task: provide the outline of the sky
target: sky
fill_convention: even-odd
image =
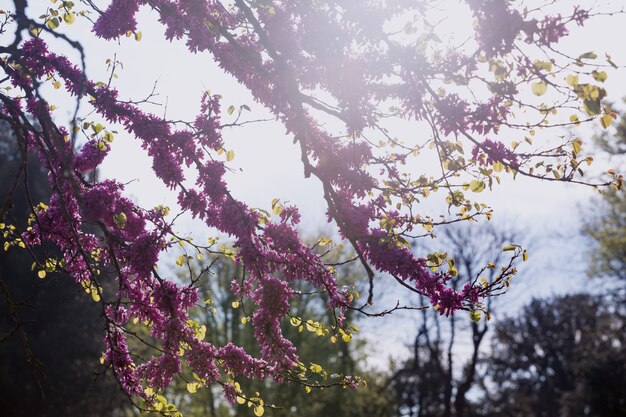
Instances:
[[[87,70],[91,79],[105,81],[108,77],[104,60],[115,57],[124,64],[115,83],[124,98],[138,99],[148,96],[154,87],[158,95],[152,99],[160,104],[145,108],[173,119],[193,119],[198,110],[201,93],[208,89],[225,97],[224,107],[246,105],[251,108],[250,116],[256,119],[271,117],[268,111],[255,103],[249,93],[232,78],[224,74],[206,54],[190,55],[182,42],[169,43],[163,40],[162,29],[151,12],[143,9],[138,20],[143,40],[123,39],[119,42],[106,42],[96,39],[90,34],[88,23],[79,21],[66,31],[70,36],[80,39],[87,52]],[[594,192],[587,187],[518,178],[514,181],[508,179],[482,199],[495,209],[495,221],[512,223],[523,230],[525,242],[516,242],[536,248],[520,277],[524,280],[507,295],[511,305],[519,307],[531,296],[546,295],[575,290],[585,285],[584,264],[586,246],[579,236],[582,214]],[[231,129],[227,134],[227,148],[236,152],[227,179],[234,196],[254,207],[269,209],[273,197],[294,203],[302,209],[304,233],[315,233],[320,227],[331,230],[326,224],[321,186],[316,180],[304,178],[297,147],[278,122],[264,122]],[[146,208],[162,204],[175,207],[176,198],[151,173],[149,159],[133,140],[120,134],[102,167],[101,176],[128,182],[127,193]],[[618,65],[626,65],[626,50],[623,46],[626,23],[625,15],[595,17],[584,28],[577,28],[559,47],[573,55],[594,50],[601,58],[607,51]],[[380,353],[373,365],[383,366],[388,352],[399,358],[408,353],[404,346],[414,333],[410,315],[361,324],[367,337],[382,336],[385,343],[378,343]],[[626,94],[625,70],[607,70],[609,77],[605,85],[612,101]],[[449,34],[457,30],[458,39],[463,37],[462,24],[467,15],[447,14],[439,29]],[[180,227],[202,239],[209,234],[187,219]],[[595,125],[593,130],[587,127],[573,133],[582,137],[586,149],[592,133],[600,127]],[[622,6],[621,1],[596,2],[600,10],[617,10]],[[58,110],[58,117],[68,117],[71,107],[69,103]],[[394,290],[386,289],[385,297],[392,302],[396,295]]]

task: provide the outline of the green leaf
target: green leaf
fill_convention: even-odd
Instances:
[[[588,115],[592,116],[596,115],[600,113],[602,109],[601,108],[600,101],[598,100],[584,100],[583,102],[583,106]]]
[[[596,59],[597,57],[597,55],[593,52],[587,52],[585,53],[580,55],[579,58],[580,59]]]
[[[59,19],[56,17],[54,17],[46,22],[46,25],[52,30],[53,30],[59,27],[60,23]]]

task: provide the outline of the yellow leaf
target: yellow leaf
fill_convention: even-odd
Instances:
[[[572,143],[572,146],[575,154],[579,154],[581,149],[582,143],[583,142],[579,139],[575,139]]]
[[[593,77],[596,81],[603,82],[608,78],[607,73],[604,71],[599,72],[597,71],[593,71],[592,74]]]
[[[603,128],[606,129],[610,126],[613,120],[613,119],[610,114],[604,114],[600,119],[600,123]]]
[[[122,213],[116,214],[113,217],[114,222],[118,228],[123,229],[124,229],[127,223],[127,217],[125,213],[121,212]]]
[[[326,238],[321,238],[318,240],[318,244],[321,246],[325,246],[331,243],[332,243],[332,239]]]
[[[315,363],[311,363],[310,370],[314,373],[318,373],[318,374],[322,372],[323,370],[323,369],[320,365]]]
[[[292,317],[290,320],[291,326],[292,324],[295,328],[296,327],[300,325],[302,320],[301,319],[300,317]]]
[[[255,416],[260,417],[264,414],[264,407],[260,405],[254,407],[254,412]]]
[[[234,159],[235,155],[234,151],[230,150],[226,152],[226,161],[232,161]]]
[[[470,314],[470,319],[474,322],[479,322],[481,318],[481,313],[478,311],[471,311]]]
[[[316,331],[317,323],[316,323],[311,320],[307,320],[306,322],[306,326],[307,330],[311,332],[315,332]]]
[[[187,384],[187,391],[190,393],[196,393],[198,389],[198,383],[192,382],[188,383]]]
[[[99,302],[101,298],[96,288],[92,288],[91,293],[92,298],[95,302]]]
[[[233,301],[231,304],[234,309],[236,309],[240,306],[240,302],[238,301]]]
[[[64,13],[63,16],[63,20],[68,24],[73,24],[75,21],[75,15],[72,11],[72,13]]]
[[[470,190],[474,192],[478,193],[482,192],[485,188],[485,183],[481,181],[475,180],[474,180],[470,182]]]
[[[576,87],[578,84],[579,80],[579,76],[577,75],[568,75],[565,79],[568,85],[572,87]]]
[[[185,259],[185,256],[182,255],[177,258],[176,263],[179,267],[182,267],[184,263]]]
[[[46,276],[46,272],[45,270],[41,270],[38,272],[38,276],[40,279],[44,279]]]
[[[47,25],[49,29],[53,30],[59,27],[60,23],[59,19],[56,17],[54,17],[46,22],[46,26]]]
[[[547,90],[547,84],[543,81],[538,81],[540,82],[533,83],[531,86],[532,92],[537,96],[541,96],[545,94]]]

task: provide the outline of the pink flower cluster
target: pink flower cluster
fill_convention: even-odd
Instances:
[[[518,157],[513,151],[509,149],[501,142],[493,141],[489,139],[485,139],[481,144],[475,146],[472,150],[472,159],[477,160],[482,165],[490,165],[496,162],[500,162],[515,168],[519,166]]]
[[[279,219],[271,222],[233,196],[225,179],[226,167],[218,156],[223,146],[220,96],[203,94],[197,118],[182,129],[166,119],[143,111],[139,106],[118,100],[118,90],[91,81],[66,57],[50,52],[41,37],[22,42],[6,69],[13,85],[24,92],[24,99],[3,100],[2,115],[15,120],[37,119],[42,129],[26,132],[25,139],[47,168],[53,193],[47,208],[38,211],[35,225],[22,238],[31,246],[51,241],[63,252],[63,268],[88,290],[99,291],[100,281],[114,277],[119,289],[114,301],[102,300],[107,323],[105,359],[129,394],[144,395],[144,384],[164,390],[185,364],[208,384],[228,373],[251,378],[282,380],[299,359],[294,345],[282,334],[281,323],[289,313],[293,282],[304,279],[325,292],[341,326],[348,299],[321,258],[301,240],[295,227],[301,219],[297,207],[284,207]],[[421,258],[399,243],[398,231],[410,232],[417,223],[395,211],[384,192],[386,185],[372,173],[374,166],[395,180],[400,176],[398,166],[406,163],[406,155],[381,156],[361,134],[385,117],[379,110],[381,103],[399,103],[401,115],[432,123],[439,135],[457,135],[461,133],[496,134],[509,115],[506,100],[517,94],[516,83],[499,82],[490,98],[470,103],[455,92],[434,93],[431,80],[460,80],[470,77],[477,67],[475,56],[457,52],[431,63],[424,53],[391,40],[384,32],[384,22],[396,17],[411,4],[406,0],[351,2],[324,11],[308,0],[273,2],[272,9],[238,1],[230,9],[218,0],[113,0],[92,26],[95,35],[110,40],[137,29],[136,15],[141,4],[155,9],[169,39],[183,39],[191,53],[210,52],[222,69],[250,90],[256,100],[270,110],[299,144],[305,175],[318,178],[323,186],[329,221],[335,221],[343,238],[350,241],[363,259],[382,273],[391,274],[424,295],[445,314],[477,304],[486,294],[481,288],[468,285],[459,292],[450,287],[448,274],[432,272]],[[246,269],[246,281],[231,284],[236,296],[250,298],[257,306],[251,317],[260,352],[258,359],[231,343],[218,347],[199,339],[188,323],[190,310],[198,303],[197,289],[167,281],[154,268],[169,246],[170,226],[158,210],[144,210],[123,195],[124,186],[116,181],[86,181],[86,175],[96,169],[106,157],[111,145],[94,137],[75,152],[65,130],[54,125],[48,104],[38,96],[37,84],[51,75],[63,81],[66,91],[80,99],[87,97],[99,116],[135,137],[152,160],[152,169],[164,184],[177,192],[180,207],[234,240],[236,261]],[[569,20],[581,24],[589,15],[579,8],[570,19],[550,15],[540,21],[527,19],[506,0],[466,0],[478,22],[476,37],[481,52],[492,58],[512,52],[517,37],[524,32],[526,41],[548,46],[566,34]],[[160,350],[137,364],[128,349],[126,324],[132,317],[148,324]],[[497,140],[485,139],[474,147],[471,157],[483,166],[498,161],[517,168],[521,158]],[[320,126],[312,109],[324,111],[342,121],[348,137],[338,139]],[[305,93],[316,90],[332,96],[333,105],[325,105]],[[224,385],[226,396],[234,401],[234,388]],[[376,226],[384,220],[394,221],[394,227]],[[184,178],[193,171],[195,178]]]

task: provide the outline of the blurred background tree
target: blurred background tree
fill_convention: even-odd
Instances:
[[[586,221],[583,231],[592,241],[591,261],[588,275],[615,278],[621,281],[621,286],[626,285],[626,193],[623,188],[619,190],[612,189],[603,193],[603,198],[595,202],[593,209]],[[617,167],[623,166],[626,162],[626,113],[622,113],[621,117],[614,129],[604,131],[595,137],[595,141]]]
[[[474,405],[467,395],[482,377],[478,374],[479,361],[484,354],[484,340],[489,328],[489,321],[478,317],[471,321],[466,314],[453,314],[448,318],[443,317],[433,310],[423,310],[417,324],[417,334],[414,341],[412,356],[391,378],[397,397],[399,416],[442,417],[474,415]],[[441,245],[439,262],[452,259],[458,273],[452,280],[452,287],[459,289],[468,282],[483,280],[490,283],[498,278],[502,264],[509,260],[502,248],[517,241],[517,233],[511,228],[499,228],[490,223],[476,227],[472,224],[460,224],[444,230],[436,243]],[[497,309],[494,299],[488,299],[486,307],[491,314]]]
[[[489,416],[536,417],[573,416],[615,417],[626,415],[626,323],[623,304],[605,298],[581,293],[542,300],[533,300],[518,316],[499,322],[495,327],[492,352],[487,362],[488,390],[482,415]]]
[[[520,313],[496,324],[491,355],[484,360],[488,370],[483,384],[485,395],[477,414],[487,416],[591,416],[595,417],[626,416],[626,308],[623,291],[626,285],[626,195],[623,189],[610,189],[591,202],[593,209],[583,216],[583,233],[591,243],[591,251],[587,260],[589,278],[607,278],[605,286],[593,281],[580,293],[533,300]],[[606,153],[597,156],[610,158],[616,169],[621,169],[626,161],[626,115],[622,114],[619,123],[595,137],[595,143]]]
[[[60,416],[72,417],[113,415],[125,406],[127,400],[110,374],[99,375],[98,362],[102,349],[102,333],[101,306],[74,285],[63,284],[69,277],[60,273],[45,281],[38,279],[35,272],[23,273],[31,269],[32,259],[27,251],[0,250],[0,415],[9,417]],[[48,199],[50,193],[46,173],[35,155],[27,155],[19,149],[6,124],[0,121],[0,178],[11,179],[0,183],[0,207],[6,209],[13,223],[26,228],[31,205]],[[21,173],[16,189],[12,190],[16,171]],[[12,205],[8,206],[6,196],[12,192]],[[45,249],[55,251],[51,246]]]

